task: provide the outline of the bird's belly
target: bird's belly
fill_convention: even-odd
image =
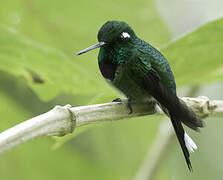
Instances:
[[[124,66],[119,66],[112,64],[99,63],[99,67],[102,74],[106,81],[120,91],[129,98],[137,100],[145,100],[150,98],[151,97],[148,92],[144,90],[142,86],[139,85],[141,79],[136,80],[130,73],[128,69]]]
[[[136,80],[130,76],[129,75],[127,72],[124,71],[120,73],[117,73],[113,81],[111,81],[111,84],[119,90],[129,98],[133,99],[134,100],[146,100],[151,98],[151,97],[147,91],[142,88],[144,87],[140,86],[140,82],[136,82]]]

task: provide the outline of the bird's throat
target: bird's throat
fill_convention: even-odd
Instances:
[[[102,74],[105,79],[108,79],[112,81],[115,77],[115,74],[117,66],[116,64],[109,63],[99,62],[99,67]]]

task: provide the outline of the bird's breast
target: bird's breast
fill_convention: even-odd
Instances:
[[[150,96],[147,91],[142,88],[144,87],[140,85],[142,80],[142,79],[137,77],[132,71],[132,68],[127,65],[118,65],[116,69],[115,76],[111,84],[119,90],[129,98],[130,98],[133,100],[144,100],[150,98]]]
[[[115,64],[109,63],[105,63],[99,62],[99,68],[101,72],[101,73],[105,79],[108,79],[112,81],[115,77],[115,73],[117,68],[117,65]]]

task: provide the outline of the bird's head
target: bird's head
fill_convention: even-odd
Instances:
[[[108,21],[101,27],[98,33],[98,39],[99,43],[88,48],[79,52],[78,55],[82,54],[96,48],[104,46],[112,47],[117,46],[123,46],[127,45],[133,41],[136,37],[135,33],[134,32],[130,26],[126,23],[121,21]]]
[[[126,23],[121,21],[108,21],[101,27],[98,33],[98,40],[99,42],[103,42],[107,44],[125,43],[132,40],[134,37],[135,39],[135,34],[131,27]]]

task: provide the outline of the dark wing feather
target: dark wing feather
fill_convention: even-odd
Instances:
[[[161,79],[158,73],[153,69],[151,69],[144,78],[144,84],[143,84],[146,90],[163,106],[168,109],[170,117],[172,123],[179,142],[180,144],[186,160],[189,170],[191,170],[191,163],[189,157],[189,153],[187,148],[185,144],[184,137],[184,133],[185,133],[181,123],[179,122],[181,121],[176,118],[175,119],[174,113],[170,111],[175,111],[174,109],[175,107],[174,106],[176,99],[176,95],[173,94],[162,85],[160,81]]]
[[[192,129],[196,131],[199,131],[199,127],[204,127],[204,122],[182,101],[178,98],[176,94],[175,94],[164,86],[161,81],[161,77],[159,75],[157,71],[152,68],[151,68],[144,78],[144,86],[146,86],[147,90],[149,90],[152,96],[154,96],[164,107],[168,109],[168,111],[173,113],[177,118],[187,126]]]
[[[140,57],[145,57],[143,58],[138,58],[141,65],[141,70],[142,74],[146,74],[144,78],[149,78],[151,82],[145,82],[151,85],[149,85],[150,90],[154,90],[151,88],[153,88],[157,89],[153,92],[160,92],[159,97],[161,95],[160,100],[165,107],[172,112],[177,115],[178,119],[190,128],[197,131],[199,130],[198,128],[204,126],[204,122],[189,108],[187,106],[184,102],[179,99],[178,98],[176,94],[176,87],[174,77],[170,67],[167,61],[163,55],[157,50],[149,44],[143,41],[143,48],[138,49],[142,54],[137,56]],[[157,84],[157,86],[153,87],[153,84]]]

